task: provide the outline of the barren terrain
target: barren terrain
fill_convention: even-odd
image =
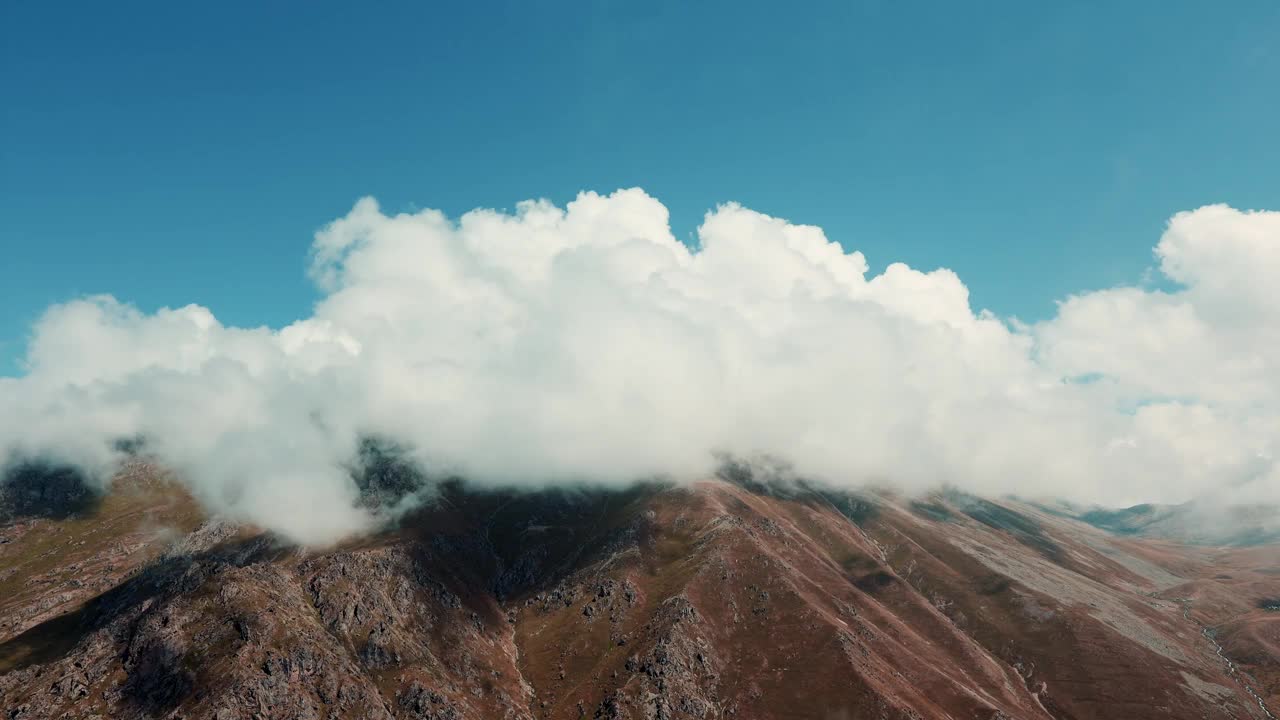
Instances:
[[[196,504],[154,467],[138,463],[92,502],[22,507],[0,526],[0,703],[9,718],[865,718],[1267,718],[1280,707],[1280,558],[1276,546],[1225,549],[1119,537],[1029,505],[947,493],[914,499],[717,479],[683,487],[656,485],[617,491],[483,492],[445,483],[435,503],[384,532],[323,550],[293,548],[265,534],[202,515]]]

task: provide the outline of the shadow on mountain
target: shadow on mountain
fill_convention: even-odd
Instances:
[[[551,588],[581,567],[628,544],[648,540],[648,519],[639,511],[645,498],[671,486],[657,483],[641,484],[619,489],[584,487],[557,487],[534,489],[505,489],[477,488],[455,478],[435,484],[431,501],[400,520],[401,530],[417,535],[424,555],[419,562],[428,563],[427,555],[434,556],[433,567],[448,566],[451,576],[468,579],[466,592],[482,589],[500,601]]]
[[[1024,545],[1035,550],[1048,559],[1060,565],[1064,562],[1065,557],[1062,548],[1048,536],[1034,519],[998,504],[963,492],[952,490],[945,494],[946,499],[965,515],[991,528],[1005,532]]]
[[[137,656],[130,659],[131,665],[127,681],[121,688],[125,701],[143,712],[148,717],[166,714],[178,707],[186,697],[190,695],[196,683],[196,677],[184,667],[182,651],[167,643],[153,643],[142,649]]]
[[[920,517],[936,522],[953,522],[956,516],[943,504],[926,500],[917,500],[909,503],[909,508],[912,513]]]
[[[84,515],[96,509],[102,494],[92,487],[84,473],[70,466],[34,461],[25,461],[6,468],[0,480],[0,520],[28,518],[42,518],[60,520]]]
[[[193,591],[223,569],[272,561],[290,551],[270,537],[261,535],[253,538],[223,542],[206,551],[163,557],[119,585],[88,601],[76,610],[43,622],[0,644],[0,675],[53,662],[66,656],[88,637],[115,621],[128,618],[130,646],[125,662],[127,676],[122,686],[123,695],[127,702],[148,716],[168,713],[178,706],[194,689],[196,679],[186,667],[183,648],[174,644],[162,630],[166,621],[148,622],[152,613],[143,609],[159,607],[156,602]]]
[[[853,523],[861,525],[875,519],[881,513],[878,504],[867,494],[836,487],[797,475],[789,464],[777,459],[767,458],[748,461],[724,457],[716,474],[719,479],[742,488],[756,495],[802,503],[811,506],[831,507]]]

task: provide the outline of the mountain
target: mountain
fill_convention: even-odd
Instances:
[[[1080,520],[1116,534],[1168,539],[1191,544],[1241,546],[1280,543],[1280,508],[1273,505],[1233,505],[1223,506],[1201,501],[1172,505],[1142,504],[1119,510],[1096,508],[1073,514]]]
[[[480,490],[452,480],[435,487],[432,501],[384,531],[322,550],[293,547],[265,533],[210,518],[158,468],[137,462],[116,479],[109,494],[86,499],[69,478],[43,486],[34,473],[7,491],[8,514],[0,528],[0,705],[10,718],[757,718],[1058,718],[1270,718],[1280,702],[1280,554],[1275,546],[1223,548],[1121,536],[1031,504],[944,492],[921,498],[841,491],[799,483],[769,484],[737,474],[684,486],[654,484],[610,491],[587,488],[516,492]]]

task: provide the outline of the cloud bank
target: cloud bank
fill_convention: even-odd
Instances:
[[[431,472],[457,474],[481,483],[625,482],[656,477],[691,479],[709,475],[722,455],[782,457],[805,475],[843,485],[882,484],[914,491],[949,483],[973,492],[1056,496],[1080,503],[1172,502],[1227,490],[1251,499],[1280,499],[1280,214],[1210,206],[1175,215],[1155,249],[1159,270],[1177,289],[1116,288],[1067,297],[1052,320],[1028,326],[972,310],[965,285],[951,270],[919,271],[897,263],[871,278],[862,253],[845,251],[820,230],[727,204],[707,214],[692,249],[672,237],[665,206],[639,189],[584,194],[562,209],[546,201],[524,201],[511,213],[479,209],[454,220],[434,210],[388,216],[368,197],[315,235],[308,271],[324,294],[311,316],[280,329],[225,327],[207,309],[194,305],[147,314],[106,295],[51,306],[33,328],[24,377],[0,379],[0,459],[54,459],[105,472],[119,459],[116,440],[140,436],[212,509],[304,542],[324,542],[369,526],[349,470],[364,437],[387,438]]]

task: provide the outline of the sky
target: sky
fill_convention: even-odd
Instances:
[[[432,476],[455,474],[496,486],[704,479],[727,457],[852,488],[876,483],[914,494],[941,486],[1119,506],[1139,502],[1280,503],[1280,4],[1261,2],[1211,8],[1190,3],[954,4],[850,3],[820,5],[607,3],[383,6],[376,12],[344,6],[5,4],[0,31],[0,471],[34,461],[73,465],[104,482],[122,459],[118,440],[140,438],[211,510],[309,544],[332,542],[403,508],[363,505],[350,473],[367,439],[383,443]]]
[[[278,326],[306,315],[318,295],[301,269],[313,231],[369,194],[389,209],[440,208],[452,214],[544,197],[563,204],[582,191],[642,186],[670,208],[675,236],[689,242],[704,213],[727,200],[825,230],[833,240],[864,252],[873,269],[899,260],[920,268],[949,267],[966,280],[977,306],[1031,321],[1046,317],[1067,293],[1140,281],[1166,220],[1176,211],[1219,201],[1240,208],[1280,207],[1280,6],[1270,0],[1213,6],[1191,2],[984,3],[980,11],[961,4],[902,2],[769,3],[765,2],[387,3],[375,11],[342,3],[5,3],[0,12],[0,308],[0,371],[14,374],[32,324],[49,303],[108,292],[148,309],[198,302],[233,324]]]

